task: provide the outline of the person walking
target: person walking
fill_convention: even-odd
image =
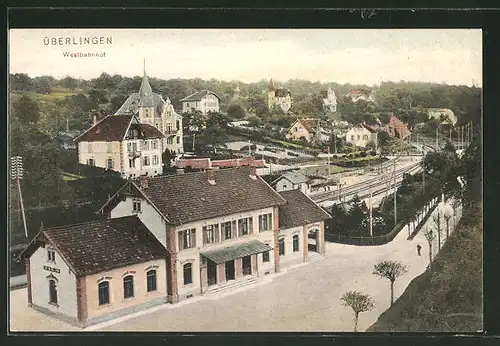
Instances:
[[[417,250],[418,256],[421,256],[421,247],[419,243],[417,246]]]

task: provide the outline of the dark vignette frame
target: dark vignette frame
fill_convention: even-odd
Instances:
[[[84,9],[66,8],[5,8],[6,28],[62,28],[66,27],[81,28],[293,28],[483,28],[483,175],[486,186],[483,190],[484,207],[483,222],[485,226],[483,259],[484,263],[484,333],[461,335],[434,333],[335,333],[195,333],[116,333],[50,333],[63,337],[33,340],[42,333],[16,333],[7,340],[11,344],[37,343],[86,344],[133,343],[142,342],[163,344],[186,343],[198,344],[205,341],[212,343],[276,343],[280,341],[290,343],[329,343],[368,344],[375,342],[395,344],[405,343],[432,344],[455,342],[460,344],[498,341],[492,336],[500,334],[498,293],[500,289],[497,265],[499,261],[500,247],[499,233],[495,231],[494,206],[494,196],[500,182],[495,170],[498,166],[494,140],[499,117],[494,112],[500,108],[495,86],[500,84],[500,79],[496,62],[500,60],[499,54],[500,40],[500,12],[495,10],[403,9],[396,10],[382,9],[287,9],[249,9],[213,8],[209,9],[193,8],[125,8],[117,3],[114,8],[88,8]],[[3,70],[3,78],[7,86],[7,70]],[[7,34],[2,39],[7,47]],[[6,334],[10,333],[5,319]],[[7,116],[3,128],[7,131]],[[6,283],[8,283],[8,271],[6,271]],[[3,137],[6,146],[7,135]],[[488,131],[492,131],[492,135],[488,137]]]

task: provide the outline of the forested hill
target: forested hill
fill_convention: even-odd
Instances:
[[[290,114],[299,117],[317,117],[323,115],[322,94],[330,85],[338,98],[337,116],[353,123],[361,121],[371,122],[376,114],[384,119],[388,112],[393,112],[401,119],[411,125],[427,120],[426,108],[449,108],[457,115],[460,124],[468,122],[474,113],[480,112],[481,96],[481,89],[473,87],[414,82],[385,82],[375,86],[315,82],[302,80],[274,81],[292,92],[292,107]],[[25,74],[10,74],[10,86],[14,96],[20,93],[26,93],[39,102],[42,129],[48,132],[64,130],[67,124],[71,130],[83,130],[88,127],[94,114],[99,118],[115,112],[131,93],[138,91],[142,80],[142,76],[128,77],[103,73],[99,77],[91,80],[76,79],[69,76],[59,80],[49,76],[45,76],[32,78]],[[179,113],[181,109],[180,99],[202,89],[212,90],[221,98],[221,112],[227,112],[233,104],[241,105],[248,115],[256,115],[266,122],[273,116],[267,107],[267,88],[270,81],[264,80],[254,83],[244,83],[237,81],[228,81],[193,79],[162,79],[150,77],[149,80],[154,92],[160,93],[164,99],[169,98]],[[345,97],[350,89],[365,89],[373,92],[376,102],[372,103],[361,101],[354,103]],[[236,86],[240,90],[239,97],[235,97]]]

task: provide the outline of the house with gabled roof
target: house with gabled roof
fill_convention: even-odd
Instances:
[[[314,118],[303,118],[301,119],[297,119],[290,127],[287,131],[285,137],[290,140],[300,140],[302,139],[310,143],[315,142],[325,142],[329,140],[330,136],[327,132],[323,127],[320,119]]]
[[[26,264],[28,302],[30,307],[75,325],[83,327],[131,313],[137,310],[165,303],[166,299],[166,261],[168,254],[165,248],[140,220],[136,214],[119,218],[100,220],[45,229],[41,228],[40,232],[35,236],[21,255]]]
[[[378,134],[376,128],[375,128],[364,123],[349,128],[345,135],[346,143],[359,147],[365,147],[371,142],[376,148],[378,144]]]
[[[138,180],[130,180],[103,206],[99,212],[110,218],[136,214],[167,250],[170,256],[167,266],[167,300],[172,303],[198,295],[214,292],[221,288],[238,282],[253,281],[280,270],[280,257],[284,255],[279,249],[278,238],[280,227],[279,214],[280,208],[289,202],[267,184],[256,172],[256,167],[242,167],[236,168],[179,174],[174,176],[142,177]],[[311,251],[324,256],[324,224],[322,219],[303,226],[317,239],[316,247]],[[309,255],[304,255],[302,260],[307,261]],[[304,220],[309,220],[309,215],[303,215]],[[328,218],[328,214],[323,213],[324,219]],[[299,251],[308,251],[301,246]]]
[[[77,143],[78,159],[79,163],[100,167],[120,172],[123,178],[136,177],[144,174],[152,176],[162,174],[162,154],[164,150],[162,140],[165,136],[155,127],[148,124],[140,123],[136,115],[109,115],[97,122],[95,118],[93,126],[73,140]]]
[[[351,89],[350,91],[349,89],[347,96],[353,101],[351,102],[356,102],[360,100],[363,100],[369,102],[373,102],[375,101],[374,97],[373,92],[367,89]]]
[[[386,127],[385,126],[385,130],[391,137],[398,138],[402,140],[403,140],[410,136],[411,135],[411,131],[409,129],[407,124],[403,122],[399,119],[391,112],[389,115],[389,121]]]
[[[203,115],[207,115],[210,112],[219,112],[220,108],[219,105],[220,101],[220,97],[212,91],[206,90],[202,90],[187,96],[179,101],[182,103],[182,112],[200,111]]]
[[[297,189],[301,191],[306,195],[311,192],[310,179],[305,175],[298,171],[287,171],[273,181],[272,181],[271,185],[279,192],[283,191],[287,191]]]

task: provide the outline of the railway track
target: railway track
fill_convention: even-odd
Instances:
[[[405,167],[400,168],[392,172],[385,173],[375,178],[360,183],[354,184],[348,187],[315,195],[310,197],[317,203],[324,202],[330,200],[342,199],[349,196],[357,194],[360,198],[370,194],[376,195],[387,190],[389,182],[396,181],[396,186],[399,186],[405,173],[417,173],[421,168],[421,163],[416,163]],[[378,189],[373,189],[378,187]]]

